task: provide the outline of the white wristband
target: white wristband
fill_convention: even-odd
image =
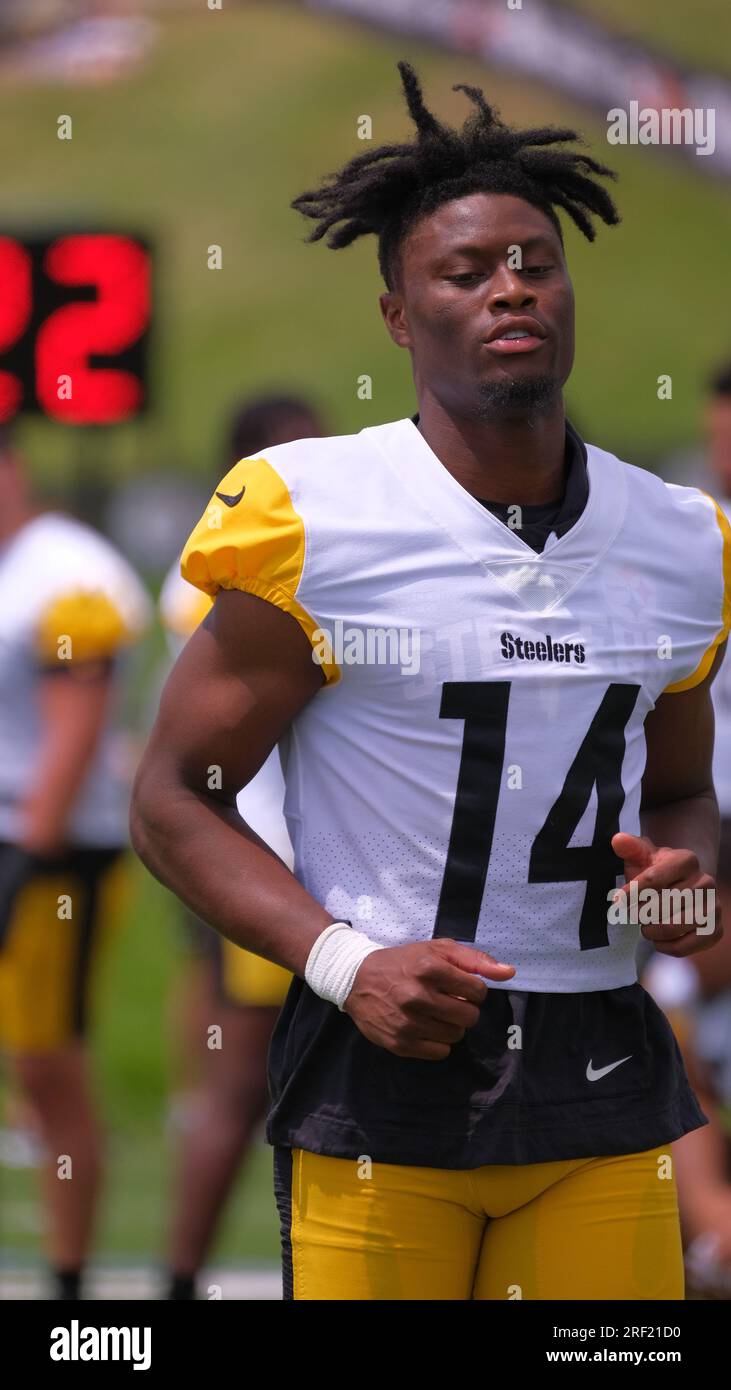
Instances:
[[[312,946],[305,968],[305,980],[316,995],[336,1005],[341,1012],[353,985],[357,971],[363,960],[371,953],[384,947],[372,941],[363,933],[353,930],[349,923],[341,921],[330,924],[320,935]]]

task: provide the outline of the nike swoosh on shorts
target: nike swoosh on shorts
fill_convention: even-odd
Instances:
[[[588,1081],[593,1082],[598,1080],[605,1076],[631,1058],[632,1054],[606,1066],[595,1070],[593,1067],[593,1062],[590,1058],[586,1071],[586,1077]]]

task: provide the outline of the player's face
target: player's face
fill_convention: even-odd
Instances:
[[[272,431],[272,436],[268,441],[269,446],[292,442],[302,439],[316,437],[323,437],[325,433],[324,425],[316,415],[303,412],[293,412],[281,420],[279,427]]]
[[[531,204],[510,195],[479,193],[451,201],[419,221],[402,244],[400,289],[381,297],[381,308],[394,341],[411,350],[418,390],[429,389],[445,408],[468,417],[494,412],[509,414],[554,403],[570,372],[574,353],[574,295],[560,240],[550,220]]]

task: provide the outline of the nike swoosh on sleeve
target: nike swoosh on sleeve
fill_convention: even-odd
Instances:
[[[229,507],[235,507],[241,500],[246,490],[246,486],[243,486],[239,494],[233,496],[217,491],[215,494],[223,503]]]

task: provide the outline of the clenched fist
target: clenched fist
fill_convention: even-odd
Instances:
[[[344,1008],[364,1036],[397,1056],[439,1061],[447,1057],[451,1049],[478,1020],[480,1006],[488,993],[484,977],[503,982],[516,974],[513,966],[496,962],[493,957],[477,948],[446,939],[438,939],[374,951],[360,965]]]

